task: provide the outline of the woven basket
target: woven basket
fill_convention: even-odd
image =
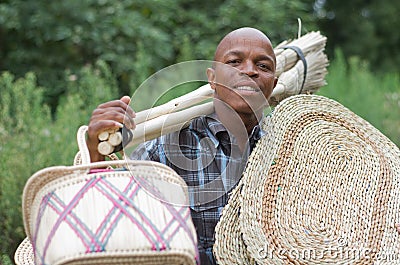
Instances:
[[[230,197],[229,207],[236,204],[240,212],[239,216],[231,217],[239,211],[224,210],[219,226],[227,228],[228,224],[221,224],[234,218],[239,220],[239,232],[235,232],[232,236],[240,236],[241,240],[229,239],[237,242],[221,254],[221,240],[217,241],[215,248],[220,250],[215,252],[221,264],[250,264],[253,258],[258,264],[400,264],[400,236],[394,225],[400,221],[400,151],[395,145],[371,125],[335,101],[319,96],[298,95],[284,100],[274,111],[271,119],[263,125],[268,135],[260,140],[250,157],[243,177],[240,195]],[[251,259],[247,259],[225,262],[223,257],[243,252],[243,248]],[[216,238],[223,238],[230,235],[218,228]],[[239,197],[239,202],[232,202]]]
[[[188,196],[186,184],[174,171],[165,165],[148,161],[112,161],[89,163],[88,151],[83,138],[78,137],[82,165],[52,167],[41,170],[32,176],[25,186],[23,196],[23,208],[24,226],[29,239],[24,240],[16,252],[15,261],[17,265],[28,264],[171,264],[198,264],[195,228],[191,220],[188,204]],[[86,127],[82,128],[79,134],[83,135]],[[118,169],[103,169],[110,166]]]

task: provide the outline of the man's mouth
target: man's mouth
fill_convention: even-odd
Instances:
[[[239,87],[234,87],[234,91],[235,90],[242,92],[253,93],[260,92],[260,89],[258,88],[256,88],[248,86],[237,86]]]

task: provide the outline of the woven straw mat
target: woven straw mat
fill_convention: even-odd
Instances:
[[[291,97],[281,102],[274,111],[271,119],[267,119],[263,126],[267,133],[258,143],[250,157],[241,183],[240,194],[234,191],[224,211],[217,229],[215,253],[220,264],[252,264],[254,260],[258,264],[400,264],[400,236],[395,227],[395,223],[400,223],[400,152],[398,147],[367,122],[336,102],[321,96],[311,95],[301,95]]]
[[[241,232],[239,225],[239,216],[241,195],[240,192],[243,185],[242,178],[237,187],[232,192],[229,197],[229,201],[223,210],[221,218],[215,229],[215,243],[213,249],[214,255],[219,265],[220,264],[254,264],[254,260],[249,255],[243,242]]]

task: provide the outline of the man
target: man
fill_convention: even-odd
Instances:
[[[214,65],[206,70],[208,81],[214,91],[214,103],[215,113],[195,119],[190,123],[189,127],[143,144],[130,157],[134,159],[148,159],[166,164],[172,168],[185,180],[189,187],[191,214],[197,233],[201,264],[216,264],[212,251],[214,240],[214,230],[222,210],[228,199],[227,194],[235,186],[241,175],[249,154],[259,138],[263,135],[260,125],[267,102],[277,82],[275,75],[276,60],[272,44],[266,35],[257,29],[249,28],[240,28],[226,35],[219,44],[214,55]],[[125,96],[119,100],[111,101],[100,105],[93,112],[89,125],[87,142],[90,152],[92,162],[104,160],[104,156],[100,155],[97,150],[98,140],[97,135],[104,130],[121,128],[123,123],[130,129],[135,127],[133,119],[136,115],[128,105],[131,98]]]

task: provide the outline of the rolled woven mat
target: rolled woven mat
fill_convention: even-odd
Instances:
[[[254,264],[254,260],[249,255],[243,242],[241,232],[239,225],[240,197],[240,191],[243,185],[241,180],[237,186],[230,195],[230,199],[228,203],[224,208],[222,214],[221,219],[218,223],[215,230],[215,244],[213,248],[214,255],[219,265],[220,264]]]
[[[246,246],[248,255],[260,264],[400,264],[400,236],[395,227],[395,223],[400,223],[400,149],[370,124],[335,101],[320,96],[300,95],[285,99],[274,111],[271,119],[266,125],[267,135],[260,140],[250,157],[243,178],[238,209],[240,207],[239,223],[242,239],[240,249]],[[224,238],[224,231],[218,230],[217,238]],[[220,222],[228,221],[229,216],[223,215]],[[249,264],[245,259],[241,264]]]
[[[250,255],[247,251],[242,237],[242,233],[239,221],[240,210],[242,198],[241,193],[244,183],[248,181],[248,175],[244,174],[238,184],[229,195],[229,199],[227,204],[224,208],[220,220],[215,229],[215,243],[213,248],[214,256],[216,257],[218,264],[255,264],[255,260]],[[260,155],[260,152],[253,151],[250,156],[246,168],[254,167],[253,163],[257,163],[263,159],[262,157],[254,157]],[[262,125],[263,130],[267,130],[267,126],[270,122],[271,117],[267,116]]]

